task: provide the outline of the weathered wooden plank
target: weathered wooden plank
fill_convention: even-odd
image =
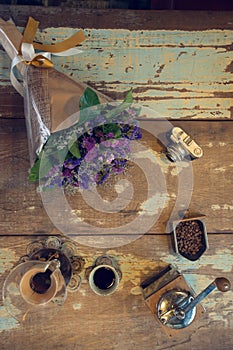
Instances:
[[[146,29],[150,30],[163,29],[199,30],[214,29],[232,29],[232,11],[164,11],[122,10],[84,9],[56,7],[47,7],[45,8],[37,6],[18,6],[0,5],[0,11],[1,17],[6,21],[9,17],[13,18],[17,25],[25,27],[29,16],[37,17],[41,24],[41,28],[46,28],[50,25],[57,27],[71,27],[75,28],[78,25],[84,28],[103,28],[119,29],[123,28],[131,30]]]
[[[129,245],[116,249],[104,250],[96,250],[82,246],[77,246],[77,251],[86,261],[85,268],[91,265],[97,257],[105,253],[111,254],[118,260],[123,275],[118,289],[113,295],[106,297],[99,297],[92,292],[82,271],[83,280],[79,291],[75,293],[69,293],[66,301],[60,312],[47,322],[41,323],[39,318],[33,323],[20,325],[11,317],[7,313],[4,307],[0,307],[0,342],[2,350],[19,349],[44,349],[46,343],[46,348],[87,349],[151,349],[159,350],[171,348],[175,350],[184,350],[188,347],[199,350],[205,348],[230,350],[233,342],[232,334],[232,291],[225,294],[216,291],[202,302],[206,310],[206,314],[200,318],[180,336],[169,340],[154,319],[151,313],[145,304],[139,288],[140,283],[161,269],[168,263],[175,263],[197,294],[210,283],[216,276],[223,276],[232,279],[232,267],[233,235],[209,235],[210,248],[198,262],[189,262],[174,256],[170,250],[168,237],[161,235],[158,236],[145,236]],[[14,236],[7,239],[0,237],[0,260],[1,271],[0,282],[1,286],[8,273],[17,262],[21,255],[25,255],[26,247],[33,239],[33,237]]]
[[[64,62],[56,62],[58,68],[78,78],[83,75],[83,79],[114,98],[123,98],[125,90],[132,86],[137,100],[142,104],[155,103],[155,109],[171,117],[183,118],[183,122],[173,121],[174,125],[181,126],[193,136],[204,149],[204,157],[192,163],[195,184],[190,188],[191,200],[189,207],[191,213],[202,213],[207,215],[206,219],[210,249],[195,263],[176,257],[172,250],[170,236],[164,234],[166,224],[179,193],[177,169],[174,164],[169,166],[161,153],[164,147],[148,134],[143,140],[144,146],[152,148],[158,161],[159,181],[164,178],[167,188],[164,197],[154,197],[152,201],[146,202],[146,182],[143,173],[130,168],[131,177],[127,179],[135,184],[139,205],[135,196],[130,206],[117,217],[100,215],[90,209],[82,200],[80,208],[77,204],[77,198],[68,199],[78,214],[98,226],[99,230],[104,226],[120,223],[132,218],[140,208],[149,213],[164,205],[158,221],[148,234],[121,248],[102,249],[79,246],[77,252],[86,259],[85,267],[90,266],[97,257],[105,253],[115,255],[120,263],[123,275],[118,291],[110,297],[97,297],[90,289],[82,272],[83,282],[78,293],[69,293],[65,305],[54,319],[42,323],[39,318],[29,325],[19,325],[0,305],[0,348],[4,350],[39,349],[49,348],[64,349],[113,349],[128,350],[135,349],[156,350],[169,349],[180,350],[195,349],[230,350],[233,344],[232,331],[232,291],[223,295],[216,291],[203,302],[208,312],[180,336],[170,341],[159,327],[144,302],[138,287],[141,282],[168,263],[176,264],[195,291],[199,292],[217,276],[225,276],[232,280],[232,258],[233,254],[232,217],[233,204],[231,196],[232,190],[232,123],[228,121],[185,121],[185,117],[197,119],[231,119],[232,81],[231,77],[232,25],[232,12],[203,12],[111,11],[97,11],[26,7],[0,6],[0,15],[7,19],[11,16],[19,26],[24,27],[29,15],[41,21],[41,38],[49,41],[59,32],[57,38],[65,36],[76,28],[82,27],[92,35],[86,44],[79,77],[73,60],[66,62],[67,66],[63,67]],[[9,85],[9,60],[1,55],[3,68],[2,83],[0,87],[0,114],[2,118],[0,126],[0,235],[0,289],[9,272],[25,252],[27,244],[34,240],[37,234],[55,234],[59,232],[47,215],[35,185],[27,183],[27,171],[29,164],[24,120],[7,119],[23,117],[22,100]],[[107,187],[101,189],[100,194],[108,200],[121,193],[123,184],[118,184],[114,193]],[[111,29],[118,29],[113,32],[119,43],[110,46]],[[177,40],[181,38],[186,40],[184,48]],[[117,78],[117,64],[120,78],[112,79],[112,70]],[[145,53],[142,37],[147,44]],[[154,39],[153,33],[161,34]],[[136,50],[138,61],[134,61]],[[151,133],[156,131],[149,125]],[[76,236],[76,240],[80,243],[80,236]],[[61,30],[55,27],[68,27]],[[148,79],[151,70],[153,77]],[[159,62],[165,62],[164,68]],[[138,30],[144,32],[140,36]],[[90,42],[95,49],[91,49]],[[146,79],[143,74],[142,63]]]
[[[12,86],[1,86],[0,89],[0,118],[24,118],[24,110],[23,99],[16,91]]]
[[[174,30],[168,31],[93,30],[86,30],[88,38],[82,46],[84,52],[76,58],[66,61],[57,58],[57,68],[67,74],[72,74],[72,77],[89,83],[101,91],[116,99],[123,96],[132,86],[135,100],[158,111],[162,115],[171,118],[212,118],[216,117],[231,118],[232,87],[231,80],[231,57],[229,49],[231,43],[232,31],[204,31],[187,32]],[[46,30],[47,38],[62,38],[68,30],[50,28]]]
[[[183,128],[203,147],[204,155],[201,159],[196,160],[189,164],[193,173],[193,186],[189,177],[183,180],[180,176],[181,169],[177,168],[175,164],[168,162],[164,154],[165,149],[163,145],[159,144],[156,138],[145,132],[141,143],[149,150],[153,148],[153,152],[142,152],[141,156],[148,158],[146,167],[141,169],[135,166],[129,168],[126,178],[133,184],[135,192],[129,204],[114,213],[105,213],[103,208],[99,211],[90,207],[87,200],[78,194],[73,197],[67,197],[73,211],[79,221],[76,227],[80,233],[85,229],[83,225],[86,221],[100,229],[106,227],[110,228],[124,225],[132,220],[141,213],[157,218],[148,231],[152,233],[166,233],[166,225],[171,215],[176,200],[182,201],[179,210],[189,209],[191,213],[201,213],[206,215],[207,232],[233,232],[232,217],[233,204],[232,199],[229,195],[232,191],[232,173],[233,169],[232,154],[232,122],[207,121],[203,122],[191,121],[180,122],[176,121],[172,123]],[[6,120],[1,121],[0,157],[1,164],[0,229],[1,234],[12,234],[16,233],[29,234],[35,234],[42,233],[51,234],[59,232],[47,215],[44,208],[46,201],[42,202],[40,195],[36,190],[36,185],[28,182],[27,178],[29,165],[26,134],[23,120]],[[106,187],[100,188],[100,193],[106,201],[111,201],[121,193],[121,186],[116,187]],[[154,168],[158,180],[155,186],[156,192],[150,191],[147,195],[147,182],[145,175]],[[140,125],[149,128],[150,132],[156,134],[158,124],[154,121],[147,121]],[[187,191],[182,191],[183,186],[189,186]],[[182,180],[180,190],[178,186],[178,180]],[[57,201],[54,207],[58,211]]]
[[[169,118],[192,118],[196,119],[217,118],[227,119],[232,118],[232,67],[231,63],[232,39],[232,30],[224,30],[219,29],[186,31],[178,29],[174,26],[171,30],[157,29],[149,30],[145,27],[139,30],[119,29],[99,29],[97,24],[92,28],[84,26],[87,39],[82,45],[83,52],[76,57],[60,58],[54,58],[55,68],[77,80],[88,83],[114,99],[123,99],[128,89],[133,88],[135,101],[143,105],[153,108],[160,114]],[[73,28],[70,24],[69,28],[63,27],[56,28],[48,24],[47,28],[37,34],[37,41],[53,43],[64,39],[72,35],[80,26]],[[10,85],[9,78],[10,60],[3,52],[0,56],[0,85]]]

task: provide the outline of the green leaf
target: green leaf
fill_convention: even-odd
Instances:
[[[29,181],[34,182],[39,180],[39,173],[40,163],[40,159],[38,158],[35,162],[33,166],[31,167],[29,175]]]
[[[91,88],[87,87],[84,92],[80,99],[79,105],[80,109],[80,110],[100,104],[100,102],[98,96],[95,91],[94,92]]]
[[[79,159],[80,157],[81,159],[81,156],[79,148],[77,142],[77,137],[76,133],[73,133],[68,143],[68,148],[71,154],[75,157]]]
[[[123,102],[127,103],[131,103],[129,104],[133,103],[133,97],[132,90],[133,92],[132,87],[127,94]]]
[[[68,152],[68,148],[66,145],[64,148],[60,149],[54,150],[45,155],[46,157],[47,158],[52,160],[54,158],[60,162],[61,163],[63,163],[65,159]]]
[[[122,135],[121,130],[119,126],[116,131],[114,133],[115,138],[117,138],[121,137],[121,133]]]
[[[29,180],[32,182],[34,182],[39,180],[40,177],[41,179],[46,176],[49,171],[52,167],[53,166],[51,161],[49,157],[46,155],[42,156],[42,152],[43,153],[42,151],[39,157],[35,162],[30,171],[29,176]]]
[[[109,124],[105,124],[103,127],[103,129],[104,133],[109,134],[111,131],[114,135],[114,138],[119,138],[121,135],[121,130],[119,126],[116,124],[113,123]]]
[[[78,125],[82,125],[86,120],[90,120],[89,119],[88,113],[89,114],[88,110],[85,110],[86,108],[91,107],[97,105],[101,104],[100,103],[98,96],[95,91],[94,92],[91,88],[87,87],[84,92],[80,99],[79,103],[80,111],[80,116],[79,120]]]
[[[50,158],[46,155],[42,157],[40,162],[39,173],[40,178],[42,178],[46,176],[49,171],[53,166],[53,165],[50,159]]]
[[[133,103],[133,100],[132,89],[130,89],[125,98],[123,102],[118,106],[114,109],[110,111],[106,114],[106,119],[113,118],[117,116],[123,111],[129,107],[129,105]]]
[[[81,158],[80,150],[79,149],[77,145],[77,143],[73,143],[73,144],[69,149],[69,150],[73,156],[79,159],[80,158]]]

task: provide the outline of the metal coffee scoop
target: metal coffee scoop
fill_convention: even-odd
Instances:
[[[225,278],[221,277],[217,278],[209,285],[198,295],[194,298],[189,292],[184,292],[175,290],[171,290],[165,293],[161,298],[158,305],[158,317],[162,324],[172,328],[178,329],[186,327],[192,322],[195,316],[196,312],[196,306],[207,296],[214,290],[217,289],[222,292],[226,292],[230,290],[231,284],[229,280]]]

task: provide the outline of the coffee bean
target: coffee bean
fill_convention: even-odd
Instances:
[[[186,256],[191,258],[198,254],[199,251],[203,248],[204,242],[204,236],[203,227],[200,221],[198,220],[187,221],[181,222],[176,226],[176,236],[177,240],[178,250]]]

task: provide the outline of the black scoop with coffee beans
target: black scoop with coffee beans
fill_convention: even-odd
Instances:
[[[206,230],[204,224],[201,220],[195,219],[180,221],[178,224],[174,225],[174,238],[176,242],[176,249],[177,253],[190,260],[194,261],[198,259],[204,252],[207,248]]]

